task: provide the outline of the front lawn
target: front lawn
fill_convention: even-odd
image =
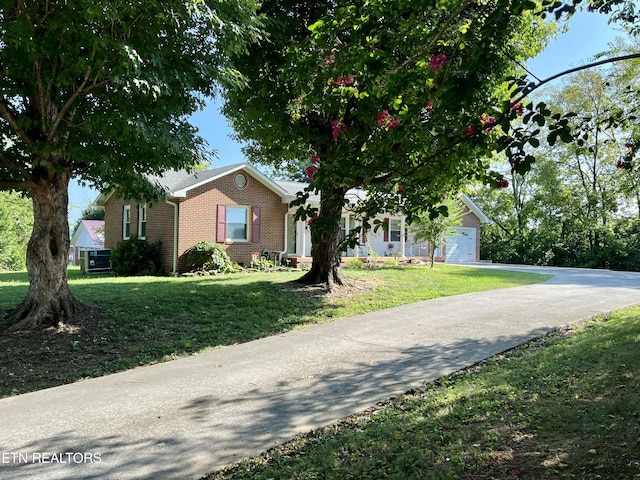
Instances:
[[[245,273],[207,277],[178,278],[162,277],[115,277],[104,275],[83,275],[76,268],[69,271],[69,282],[73,293],[81,300],[95,307],[76,325],[69,325],[62,329],[33,333],[4,333],[0,335],[0,397],[5,397],[190,355],[202,351],[277,334],[298,327],[431,298],[540,282],[549,277],[522,273],[441,265],[433,269],[423,267],[381,268],[370,270],[345,269],[355,286],[330,296],[318,289],[299,286],[291,282],[301,276],[300,272]],[[26,273],[0,273],[0,313],[16,305],[27,294],[28,280]]]

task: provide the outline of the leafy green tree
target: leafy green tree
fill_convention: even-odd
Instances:
[[[258,35],[254,0],[217,1],[209,0],[82,1],[78,0],[22,2],[0,1],[0,132],[5,140],[0,155],[0,189],[25,191],[33,202],[34,228],[27,249],[27,268],[30,280],[28,295],[19,307],[7,315],[3,324],[13,329],[32,329],[65,321],[84,307],[69,292],[66,274],[69,233],[67,217],[69,179],[74,176],[100,189],[118,186],[123,195],[153,199],[158,189],[142,180],[144,175],[197,164],[207,152],[205,143],[188,121],[188,116],[203,105],[205,98],[214,94],[215,82],[223,78],[229,83],[238,78],[227,60],[226,53],[243,49],[246,42]]]
[[[31,204],[30,200],[15,192],[0,192],[0,269],[20,270],[25,268],[27,244],[33,227],[33,216]]]
[[[450,199],[437,207],[433,214],[430,212],[424,212],[416,216],[409,228],[414,237],[417,242],[429,242],[429,247],[430,265],[433,269],[436,248],[441,248],[446,243],[447,237],[455,233],[457,227],[461,225],[463,220],[463,207],[458,199]]]
[[[610,69],[579,72],[570,77],[559,87],[545,92],[542,98],[548,102],[550,110],[580,112],[568,119],[567,124],[575,141],[538,150],[532,167],[519,173],[516,163],[512,161],[510,196],[506,192],[479,195],[492,201],[479,201],[497,225],[485,229],[483,240],[485,249],[483,253],[498,261],[601,267],[621,266],[625,261],[636,262],[620,250],[625,247],[618,237],[620,231],[636,232],[633,223],[629,224],[625,217],[634,214],[633,202],[637,192],[633,184],[638,171],[635,158],[633,138],[636,127],[630,120],[635,105],[624,99],[632,90],[626,81],[613,81],[615,73]],[[632,68],[637,72],[638,62],[630,61],[613,69],[623,68],[627,75]]]
[[[489,164],[481,159],[498,147],[499,131],[520,113],[509,105],[505,78],[518,73],[518,63],[540,51],[550,30],[534,13],[538,7],[534,2],[514,0],[490,2],[460,1],[444,2],[397,0],[379,0],[340,2],[299,2],[283,0],[263,3],[262,10],[269,20],[270,41],[251,47],[249,54],[233,60],[248,80],[248,89],[227,88],[225,112],[241,140],[248,141],[247,155],[260,162],[279,165],[305,159],[311,186],[295,201],[300,216],[314,219],[311,223],[313,265],[300,281],[310,283],[343,284],[345,280],[340,270],[340,253],[345,246],[340,235],[340,216],[345,204],[345,192],[354,187],[366,188],[368,196],[359,209],[365,229],[373,227],[367,221],[385,209],[404,211],[410,219],[424,211],[434,211],[444,194],[473,179],[501,186],[501,176],[488,171]],[[304,206],[310,193],[320,191],[320,209]],[[358,230],[354,229],[346,244],[357,241]]]

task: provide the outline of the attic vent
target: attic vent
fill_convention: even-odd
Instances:
[[[245,175],[238,173],[234,178],[234,182],[236,186],[240,189],[244,188],[246,186],[247,182]]]

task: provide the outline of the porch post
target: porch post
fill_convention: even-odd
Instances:
[[[405,217],[402,217],[401,220],[400,244],[400,255],[403,259],[405,256],[405,240],[406,230]]]
[[[306,225],[304,221],[299,220],[297,224],[297,235],[299,235],[300,242],[297,242],[299,251],[298,254],[300,258],[305,257],[306,247]]]

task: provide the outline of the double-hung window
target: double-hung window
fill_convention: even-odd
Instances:
[[[236,241],[249,241],[249,215],[250,209],[249,207],[227,206],[226,211],[226,240],[231,242]]]
[[[389,241],[394,242],[399,242],[401,239],[401,220],[397,219],[390,219],[389,226]]]
[[[124,205],[123,210],[123,239],[129,239],[131,231],[131,209],[130,205]]]
[[[141,239],[146,239],[147,214],[147,204],[140,204],[138,208],[138,237]]]

